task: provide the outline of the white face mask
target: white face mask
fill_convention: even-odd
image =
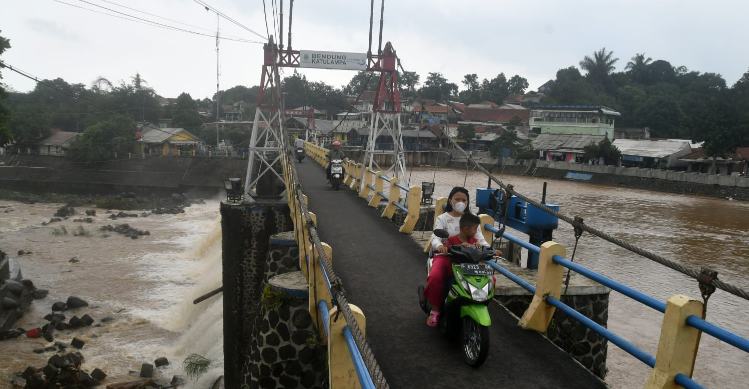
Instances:
[[[459,213],[463,213],[465,210],[467,206],[467,204],[462,202],[453,202],[452,207],[453,205],[453,209]]]

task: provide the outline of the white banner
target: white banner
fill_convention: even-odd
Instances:
[[[300,50],[300,67],[305,68],[343,69],[344,70],[365,70],[367,63],[367,57],[365,53],[327,52],[329,51],[312,51]]]

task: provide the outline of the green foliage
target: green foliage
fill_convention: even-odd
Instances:
[[[605,47],[593,53],[593,57],[587,56],[580,62],[580,67],[587,72],[586,77],[590,82],[596,95],[611,91],[615,87],[610,75],[615,69],[614,65],[618,60],[618,58],[613,58],[613,51],[606,52]]]
[[[435,72],[430,72],[423,86],[419,91],[422,97],[426,99],[430,99],[438,101],[447,101],[453,96],[457,95],[458,89],[457,85],[449,82],[441,73]]]
[[[57,236],[68,235],[68,231],[65,226],[59,226],[61,227],[54,228],[52,232],[53,235]]]
[[[10,111],[5,106],[3,102],[8,96],[1,84],[0,85],[0,147],[3,147],[12,142],[14,139],[13,135],[10,130],[8,123],[11,119]],[[0,56],[5,51],[10,48],[10,41],[0,35]],[[2,79],[2,75],[0,72],[0,79]],[[0,69],[2,62],[0,59]]]
[[[527,80],[519,75],[514,75],[509,81],[509,92],[513,94],[524,94],[529,85]]]
[[[475,138],[476,133],[475,128],[473,124],[470,124],[466,125],[460,125],[457,130],[457,138],[465,141],[470,140]]]
[[[615,146],[612,143],[608,138],[605,138],[597,144],[590,144],[584,147],[584,151],[586,159],[598,159],[603,157],[606,164],[613,164],[617,163],[621,155],[621,151]]]
[[[503,149],[509,149],[512,157],[518,147],[516,143],[518,138],[517,133],[514,129],[510,130],[509,128],[502,133],[499,137],[495,139],[490,148],[490,153],[493,157],[497,157],[501,155]]]
[[[82,236],[89,237],[91,236],[91,232],[85,229],[83,226],[79,225],[74,231],[72,234],[74,236]]]
[[[198,106],[197,104],[188,93],[183,93],[178,96],[177,101],[172,110],[172,127],[177,128],[183,128],[190,132],[195,133],[199,130],[202,124],[202,120],[198,112]]]
[[[16,142],[23,144],[36,143],[48,137],[51,131],[51,120],[44,107],[39,105],[25,105],[16,108],[11,118],[9,125],[10,130]]]
[[[271,289],[270,285],[266,285],[263,291],[261,300],[263,305],[266,310],[276,310],[282,306],[289,303],[293,298],[285,293],[276,292]]]
[[[516,155],[515,158],[521,160],[532,160],[537,159],[539,156],[539,152],[533,149],[531,144],[528,144],[528,146],[524,148],[521,148],[516,151]]]
[[[209,359],[197,354],[192,354],[184,360],[182,365],[184,370],[188,377],[188,378],[196,380],[201,376],[208,371],[208,369],[213,362]]]
[[[77,137],[71,146],[71,156],[75,161],[90,162],[102,161],[114,158],[115,154],[119,157],[125,156],[133,150],[135,139],[136,125],[128,119],[120,117],[114,117],[112,118],[95,124],[87,128],[82,135]]]

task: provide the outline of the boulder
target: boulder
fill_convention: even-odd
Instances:
[[[65,359],[61,356],[59,354],[55,354],[55,355],[49,358],[48,360],[48,364],[58,368],[60,368],[64,367],[65,361]]]
[[[91,377],[95,379],[100,382],[104,380],[107,376],[103,371],[98,368],[95,368],[91,373]]]
[[[81,261],[76,257],[74,257],[69,260],[69,263],[77,263]]]
[[[179,204],[183,203],[185,201],[185,197],[183,195],[177,194],[172,194],[171,197],[171,199],[174,203]]]
[[[22,329],[12,329],[10,330],[4,331],[0,331],[0,340],[14,339],[27,332]]]
[[[141,368],[140,377],[147,378],[151,378],[153,375],[153,365],[145,363],[144,363]]]
[[[44,319],[49,321],[52,322],[61,322],[65,320],[66,318],[64,314],[60,313],[50,313],[45,316]]]
[[[89,305],[86,301],[76,296],[69,296],[69,297],[66,302],[66,306],[73,309],[78,308],[84,307]]]
[[[66,217],[74,215],[76,212],[74,208],[66,205],[58,209],[54,216],[59,217]]]
[[[82,323],[86,326],[89,326],[94,323],[94,319],[92,318],[87,314],[85,314],[81,319]]]
[[[96,214],[96,210],[86,210],[85,212],[87,216],[95,216]]]
[[[7,288],[7,290],[17,297],[20,297],[23,293],[24,287],[22,283],[12,280],[5,280],[5,284]]]
[[[24,250],[19,250],[17,253],[18,256],[21,256],[26,254],[26,251]]]
[[[42,289],[32,290],[31,295],[32,299],[38,300],[39,299],[43,299],[47,297],[49,292],[47,291],[49,290]]]
[[[19,302],[14,299],[9,297],[5,297],[2,301],[2,308],[5,310],[11,310],[19,307]]]
[[[84,326],[84,325],[81,319],[76,316],[74,316],[70,319],[69,324],[69,326],[73,328],[79,328]]]
[[[155,360],[155,366],[158,367],[165,366],[170,364],[167,358],[165,357],[160,357]]]
[[[71,340],[71,345],[76,348],[79,349],[83,348],[85,344],[85,342],[79,339],[74,337],[72,341]]]
[[[67,305],[63,302],[55,302],[52,306],[52,311],[57,311],[57,312],[65,310],[66,306]]]
[[[70,325],[66,323],[62,322],[55,324],[55,329],[59,331],[64,331],[70,328]]]
[[[59,372],[58,368],[49,364],[42,368],[42,372],[43,372],[46,379],[49,380],[53,379]]]
[[[49,342],[54,342],[53,329],[54,328],[50,327],[48,328],[42,332],[42,337]],[[46,350],[44,351],[55,351],[57,347],[51,347],[51,350],[44,349]]]

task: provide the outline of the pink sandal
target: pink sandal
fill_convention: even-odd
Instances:
[[[435,311],[431,311],[430,317],[428,318],[427,325],[431,327],[436,327],[439,321],[439,318],[440,312]]]

